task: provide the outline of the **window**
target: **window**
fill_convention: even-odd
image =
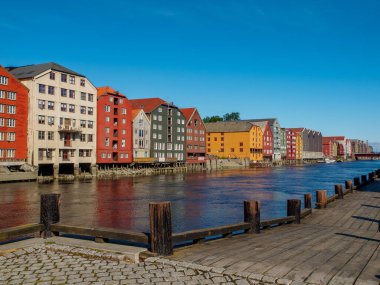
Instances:
[[[40,140],[44,140],[45,138],[45,132],[43,131],[38,131],[38,139]]]
[[[162,121],[162,116],[160,114],[158,117],[159,122],[160,121]]]
[[[69,106],[69,112],[74,113],[75,111],[75,105],[71,104]]]
[[[48,86],[48,94],[53,95],[54,95],[55,87],[51,86]]]
[[[88,115],[93,115],[93,107],[88,107]]]
[[[86,106],[80,106],[80,113],[82,114],[86,114]]]
[[[124,128],[122,131],[122,135],[125,135],[126,134],[126,130]],[[139,130],[142,131],[143,133],[143,130]]]
[[[54,110],[54,104],[56,104],[52,101],[48,101],[48,110]]]
[[[121,97],[119,100],[120,105],[121,104],[123,104],[123,99]]]
[[[8,93],[8,97],[6,97],[10,100],[16,100],[16,93],[14,92],[9,91]]]
[[[38,100],[38,105],[39,109],[45,109],[45,100]]]
[[[110,106],[109,105],[105,105],[105,112],[110,112]]]
[[[94,96],[94,95],[89,93],[88,96],[88,100],[89,102],[93,102],[94,98],[93,100]]]
[[[108,148],[109,144],[109,138],[105,138],[105,146],[107,146]]]
[[[105,119],[106,122],[109,122],[110,121],[110,117],[108,116],[106,116]]]
[[[66,112],[67,110],[67,104],[65,103],[61,103],[61,111]]]
[[[88,134],[88,142],[93,142],[93,134]]]
[[[69,77],[69,83],[71,84],[75,84],[75,76],[71,75]]]
[[[8,85],[8,77],[2,76],[0,76],[0,85]]]
[[[105,133],[109,134],[108,133],[110,132],[110,128],[108,127],[105,128]]]
[[[86,101],[86,93],[85,92],[81,92],[81,100]]]
[[[153,120],[157,120],[157,115],[153,115]]]
[[[5,124],[5,119],[4,118],[0,118],[0,126],[4,126]]]
[[[4,99],[5,97],[5,91],[4,90],[0,90],[0,99]]]
[[[61,82],[67,82],[67,74],[61,74]]]
[[[7,149],[7,155],[6,153],[7,157],[8,158],[14,158],[15,156],[15,149]]]
[[[61,96],[63,97],[67,97],[67,89],[61,88]]]
[[[88,126],[87,124],[88,128],[93,128],[93,121],[88,121]]]
[[[16,114],[16,106],[10,105],[8,105],[7,108],[7,113],[10,114]]]
[[[46,93],[46,86],[43,84],[39,84],[39,93]]]
[[[81,134],[80,136],[80,140],[81,142],[85,142],[85,134]]]
[[[158,109],[158,112],[162,113],[160,112],[162,112],[162,108],[160,106]]]
[[[48,116],[47,119],[48,125],[54,125],[54,117],[52,116]]]
[[[51,80],[55,80],[55,72],[53,72],[51,71],[49,76]]]
[[[126,119],[124,117],[122,120],[122,124],[126,124]]]
[[[7,122],[7,127],[15,127],[16,124],[16,120],[14,119],[8,119]]]
[[[0,113],[4,113],[5,111],[5,105],[4,104],[0,104]]]
[[[124,115],[128,114],[127,113],[127,112],[126,108],[122,108],[121,110],[121,114]]]
[[[14,132],[8,132],[7,135],[7,141],[15,141],[16,137],[16,133]]]
[[[125,147],[126,145],[126,140],[124,139],[122,139],[121,143],[121,147]]]
[[[54,140],[54,132],[52,131],[48,131],[47,133],[48,135],[47,136],[48,140]]]
[[[84,120],[80,120],[80,127],[85,128],[86,126],[86,121]]]
[[[70,98],[75,99],[75,91],[73,90],[69,90],[69,96]]]
[[[0,132],[0,141],[4,141],[5,137],[5,133],[4,132]]]
[[[80,86],[85,87],[85,79],[80,79]]]
[[[38,116],[38,123],[41,124],[45,124],[45,116],[39,115]]]

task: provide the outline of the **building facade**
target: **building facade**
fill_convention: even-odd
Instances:
[[[185,117],[186,121],[186,162],[191,164],[196,163],[204,163],[206,156],[206,129],[202,119],[197,109],[195,108],[182,108],[181,111]]]
[[[253,124],[260,127],[262,131],[263,135],[263,158],[264,160],[271,161],[273,158],[273,135],[268,121],[264,121],[260,122],[254,122]]]
[[[57,178],[59,174],[71,174],[78,175],[81,171],[94,173],[96,168],[96,96],[97,90],[85,76],[55,63],[48,63],[19,67],[11,67],[7,69],[29,89],[28,133],[28,162],[33,165],[38,166],[40,175],[53,175]]]
[[[146,115],[143,109],[134,109],[132,111],[133,129],[132,134],[133,132],[133,160],[136,162],[149,162],[151,145],[150,142],[150,136],[151,124],[149,119]]]
[[[186,127],[186,121],[184,116],[178,107],[171,103],[165,101],[159,98],[149,98],[147,99],[140,99],[130,100],[133,109],[143,109],[151,123],[150,138],[150,155],[158,162],[184,162],[186,151],[185,145]]]
[[[11,162],[19,161],[20,162],[26,161],[27,157],[27,137],[28,115],[28,94],[29,90],[11,74],[4,68],[0,65],[0,164],[5,165],[10,165]]]
[[[285,131],[286,135],[286,159],[289,160],[296,160],[297,158],[297,135],[298,135],[294,130],[290,129],[286,129]]]
[[[97,129],[96,152],[97,158],[96,160],[98,165],[117,164],[128,164],[133,161],[132,146],[132,111],[131,106],[127,98],[122,94],[107,86],[97,88]]]
[[[215,156],[219,158],[233,158],[248,159],[253,162],[262,161],[263,159],[263,134],[261,128],[258,126],[246,121],[233,121],[231,122],[223,122],[209,123],[205,124],[207,135],[207,154]]]
[[[303,155],[303,146],[302,135],[300,133],[296,133],[296,160],[302,160],[303,158],[302,153]]]
[[[346,140],[344,136],[331,136],[327,137],[323,137],[322,139],[323,145],[323,153],[325,157],[334,158],[346,158]]]
[[[288,128],[291,130],[301,135],[302,139],[302,159],[311,160],[322,159],[323,157],[323,151],[322,136],[321,132],[308,129],[304,128]]]

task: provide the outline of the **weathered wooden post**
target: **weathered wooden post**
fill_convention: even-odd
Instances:
[[[150,230],[150,243],[151,251],[159,255],[165,256],[173,254],[172,229],[171,214],[171,206],[170,202],[153,202],[149,204]]]
[[[308,194],[304,194],[304,207],[307,209],[311,209],[312,207],[312,194],[310,193]]]
[[[297,199],[290,199],[288,200],[287,201],[287,216],[295,216],[295,220],[294,223],[296,224],[300,224],[301,222],[301,200]]]
[[[327,204],[327,191],[325,190],[317,190],[316,193],[316,202],[317,208],[323,209],[321,208],[326,208]]]
[[[335,186],[335,195],[336,193],[338,195],[337,199],[344,199],[344,195],[342,187],[342,185],[338,184],[336,185]]]
[[[363,186],[367,184],[367,175],[362,175],[361,178],[361,185],[363,185]]]
[[[251,200],[249,201],[244,201],[244,222],[249,223],[250,225],[250,229],[246,232],[251,233],[260,233],[260,202],[255,200]]]
[[[374,174],[375,173],[371,172],[368,174],[369,180],[370,183],[374,182]]]
[[[347,191],[348,189],[350,193],[353,193],[353,188],[352,181],[350,180],[346,180],[345,183],[345,188]]]
[[[355,190],[358,190],[360,186],[360,178],[359,177],[355,177],[354,180],[354,186]]]
[[[41,235],[44,239],[45,238],[51,237],[58,234],[51,231],[51,225],[59,222],[60,220],[60,194],[43,194],[41,195],[40,206],[40,222],[44,227],[43,232],[42,230]]]

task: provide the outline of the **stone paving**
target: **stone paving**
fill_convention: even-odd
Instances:
[[[0,253],[0,284],[83,284],[163,284],[235,284],[239,285],[248,284],[305,284],[283,279],[276,280],[270,277],[249,273],[242,273],[229,271],[222,268],[214,268],[188,263],[173,261],[157,258],[148,258],[144,262],[133,264],[121,256],[113,253],[46,243],[17,250]]]

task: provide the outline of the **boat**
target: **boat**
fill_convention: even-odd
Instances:
[[[326,158],[325,159],[325,163],[330,164],[330,163],[334,163],[337,161],[332,159]]]

